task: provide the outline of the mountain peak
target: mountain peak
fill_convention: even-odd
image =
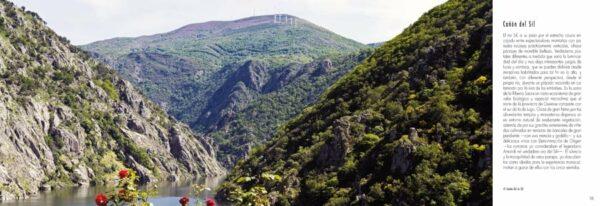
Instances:
[[[178,36],[187,36],[200,34],[204,33],[217,34],[221,34],[225,32],[247,28],[255,26],[264,25],[268,25],[275,26],[279,25],[296,26],[306,25],[309,22],[295,16],[287,14],[274,14],[270,15],[265,15],[248,17],[240,19],[228,21],[211,21],[191,24],[187,25],[166,34]]]
[[[96,42],[82,46],[86,50],[113,58],[125,55],[133,51],[148,50],[154,49],[164,51],[171,50],[194,57],[199,56],[203,59],[211,58],[215,59],[206,62],[221,66],[232,62],[218,59],[224,56],[244,57],[269,53],[286,54],[286,55],[299,53],[308,54],[312,57],[320,56],[326,53],[336,53],[363,48],[365,45],[342,36],[310,22],[295,16],[286,14],[273,14],[269,15],[255,16],[228,21],[212,21],[190,24],[169,32],[131,38],[115,38]]]

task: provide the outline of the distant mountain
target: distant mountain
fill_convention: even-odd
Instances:
[[[198,132],[217,135],[220,143],[228,143],[220,151],[235,151],[234,157],[229,159],[229,153],[219,155],[226,158],[225,162],[232,163],[252,145],[268,138],[277,124],[298,113],[338,77],[361,60],[358,53],[369,47],[340,36],[305,20],[288,14],[251,17],[233,21],[215,21],[188,25],[176,30],[166,33],[134,38],[115,38],[81,46],[98,58],[114,66],[123,77],[129,80],[154,101],[163,106],[171,115],[189,124]],[[246,132],[240,133],[240,127],[230,128],[231,123],[240,124],[240,118],[248,118],[249,106],[257,107],[265,102],[264,98],[275,92],[281,95],[298,95],[290,102],[278,102],[284,106],[260,123],[252,124],[244,123]],[[327,59],[340,59],[332,64],[335,69],[312,76],[304,70],[317,69],[319,62]],[[248,141],[241,141],[236,138],[228,139],[233,132],[239,137],[249,135],[258,135],[255,142],[253,137],[244,137]],[[294,86],[284,89],[287,85],[294,84],[295,80],[302,81]],[[307,89],[300,93],[298,86]],[[343,62],[343,57],[354,62]],[[296,78],[289,75],[295,75],[303,78]],[[259,125],[263,128],[254,128]]]
[[[293,19],[293,23],[287,22],[275,21],[275,15],[259,16],[246,18],[233,21],[214,21],[188,25],[170,32],[134,38],[117,38],[96,42],[83,46],[84,49],[98,53],[111,59],[116,59],[137,51],[147,51],[164,52],[201,60],[203,64],[212,63],[218,66],[224,66],[223,62],[250,57],[270,56],[277,55],[283,57],[300,56],[293,59],[300,60],[304,57],[313,57],[331,53],[338,53],[365,47],[361,44],[345,38],[307,21],[294,16],[282,14],[280,18]]]
[[[85,52],[70,44],[66,39],[55,34],[36,14],[16,7],[8,1],[0,0],[0,200],[23,198],[44,190],[76,185],[102,184],[112,180],[118,170],[128,167],[136,171],[143,181],[170,180],[224,174],[224,168],[217,162],[211,139],[195,135],[189,127],[174,120],[156,105],[145,98],[128,82],[118,77],[113,69],[90,58]]]
[[[220,199],[238,203],[253,202],[275,205],[492,205],[492,0],[450,0],[427,12],[399,35],[376,49],[373,54],[327,89],[318,101],[281,127],[270,142],[256,149],[245,159],[237,163],[219,190],[218,195]]]

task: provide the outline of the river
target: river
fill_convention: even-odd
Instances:
[[[40,193],[27,199],[22,200],[18,200],[0,203],[0,206],[95,206],[95,196],[100,192],[105,192],[109,190],[106,187],[94,186],[87,187],[69,188]],[[191,196],[191,186],[195,184],[205,184],[214,190],[203,193],[199,201],[203,202],[205,197],[213,197],[214,191],[223,178],[224,177],[213,177],[202,180],[179,182],[180,183],[168,182],[157,183],[158,195],[149,199],[154,206],[179,206],[179,200],[183,195]],[[190,197],[191,200],[189,205],[194,205],[196,199]]]

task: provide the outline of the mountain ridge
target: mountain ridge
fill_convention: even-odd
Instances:
[[[300,25],[307,25],[324,30],[326,29],[318,26],[305,20],[292,15],[286,14],[274,14],[270,15],[253,16],[234,20],[209,21],[199,23],[195,23],[189,24],[184,26],[167,33],[157,34],[158,35],[163,35],[175,33],[179,33],[183,31],[192,32],[203,31],[207,30],[213,32],[217,29],[220,30],[234,30],[254,26],[266,24],[277,25],[291,25],[295,26]],[[291,20],[279,20],[279,18],[286,18]]]
[[[122,48],[131,49],[135,48],[140,49],[141,45],[147,44],[162,38],[171,38],[173,39],[187,37],[195,37],[197,38],[208,37],[216,35],[224,35],[223,31],[234,31],[251,27],[264,26],[290,26],[305,27],[317,30],[323,32],[335,34],[334,32],[303,19],[292,15],[284,14],[275,14],[271,15],[266,15],[247,17],[234,20],[224,20],[195,23],[188,24],[170,31],[161,33],[144,35],[133,37],[118,37],[101,40],[86,44],[80,46],[91,51],[93,47],[98,47],[107,46],[102,44],[122,43],[130,41],[137,41],[134,46],[130,47],[121,45]],[[294,23],[288,22],[283,23],[279,21],[287,21],[285,20],[280,20],[276,23],[274,19],[276,15],[292,19],[295,19]],[[344,38],[358,44],[363,45],[363,44],[347,38]]]

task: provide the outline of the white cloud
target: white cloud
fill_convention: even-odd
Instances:
[[[250,16],[254,14],[258,15],[278,13],[288,13],[306,19],[331,30],[346,37],[366,43],[377,42],[387,40],[398,34],[407,26],[418,18],[422,13],[445,0],[54,0],[50,1],[42,0],[14,0],[17,5],[24,5],[29,9],[40,14],[57,33],[65,36],[75,43],[80,44],[120,36],[136,36],[166,32],[187,24],[215,20],[231,20]]]

